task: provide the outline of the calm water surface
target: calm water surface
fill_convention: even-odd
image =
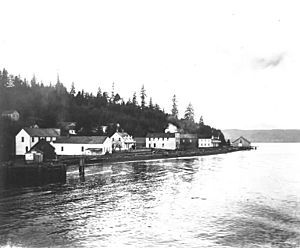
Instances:
[[[260,144],[257,150],[202,157],[127,163],[116,163],[99,167],[95,166],[86,168],[85,180],[80,179],[76,168],[69,168],[67,183],[63,185],[56,184],[38,187],[0,189],[0,246],[13,247],[143,247],[300,247],[300,144]]]

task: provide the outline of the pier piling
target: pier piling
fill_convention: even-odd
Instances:
[[[85,169],[85,158],[83,157],[81,157],[79,161],[79,175],[82,177],[84,177]]]

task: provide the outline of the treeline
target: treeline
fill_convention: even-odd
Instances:
[[[203,124],[203,119],[195,123],[192,105],[189,105],[183,119],[179,119],[178,115],[176,95],[173,98],[173,104],[172,113],[168,114],[163,111],[158,104],[154,104],[151,97],[146,95],[146,91],[144,86],[129,99],[126,102],[119,93],[115,92],[113,83],[111,92],[104,91],[99,87],[96,94],[86,92],[83,90],[76,90],[74,83],[69,90],[64,86],[58,76],[56,84],[52,85],[45,85],[34,77],[29,81],[18,76],[10,75],[4,68],[0,73],[0,112],[7,110],[17,110],[20,114],[20,120],[14,124],[14,129],[17,130],[27,126],[31,126],[35,124],[42,128],[53,127],[58,127],[60,122],[77,122],[76,128],[79,135],[101,135],[102,131],[101,126],[108,126],[108,134],[112,134],[118,127],[119,132],[123,130],[136,137],[140,137],[144,136],[149,132],[163,132],[167,126],[169,121],[180,127],[182,132],[191,133],[196,133],[203,136],[211,137],[211,135],[220,136],[221,140],[225,142],[224,137],[220,130],[215,129]]]

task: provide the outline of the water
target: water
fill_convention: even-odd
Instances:
[[[100,167],[95,166],[86,168],[85,180],[78,178],[77,168],[68,168],[67,184],[54,184],[41,187],[13,188],[0,189],[0,246],[13,247],[144,247],[300,247],[300,143],[296,144],[258,144],[258,150],[240,152],[202,157],[113,164]]]

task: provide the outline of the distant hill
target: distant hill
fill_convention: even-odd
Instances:
[[[283,129],[261,130],[246,130],[232,129],[228,129],[226,130],[222,130],[226,140],[229,139],[232,141],[241,136],[243,136],[247,139],[252,142],[264,142],[268,143],[275,142],[300,142],[300,129]]]

